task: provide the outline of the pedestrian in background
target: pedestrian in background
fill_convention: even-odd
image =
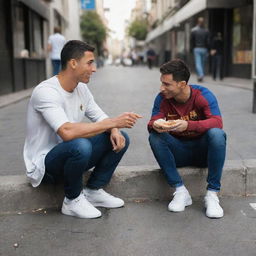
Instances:
[[[212,60],[212,76],[215,81],[218,76],[221,81],[223,78],[222,62],[223,60],[223,51],[224,45],[222,35],[219,31],[216,36],[212,40],[210,53]]]
[[[149,48],[146,53],[147,57],[147,62],[149,69],[152,69],[153,64],[154,65],[156,57],[156,54],[153,48]]]
[[[204,26],[204,20],[203,16],[198,18],[197,26],[193,28],[191,32],[190,43],[191,50],[193,51],[194,57],[194,61],[195,63],[198,80],[200,82],[202,82],[204,78],[205,74],[205,65],[206,59],[208,55],[208,51],[210,44],[210,37],[209,32]]]
[[[61,68],[61,64],[60,55],[62,49],[65,44],[66,40],[64,36],[62,35],[61,34],[61,30],[59,27],[55,27],[54,30],[54,34],[49,36],[47,49],[50,54],[51,61],[52,63],[53,75],[57,75],[59,72]]]
[[[63,214],[83,218],[96,218],[101,216],[101,212],[94,207],[116,208],[122,207],[125,202],[121,199],[113,196],[104,191],[103,187],[108,184],[116,168],[127,149],[129,144],[129,136],[118,128],[132,128],[140,116],[132,112],[126,112],[114,118],[109,118],[96,103],[87,85],[91,76],[96,70],[94,53],[94,48],[82,41],[72,40],[65,45],[61,53],[62,68],[59,74],[44,81],[35,87],[29,102],[27,117],[27,131],[24,149],[24,159],[28,177],[33,187],[39,186],[41,182],[57,183],[64,178],[64,190],[65,196],[61,210]],[[83,188],[83,173],[94,167],[85,188]],[[93,123],[83,121],[85,115]]]
[[[210,218],[221,218],[224,214],[223,209],[221,208],[217,194],[220,190],[222,172],[225,159],[226,147],[226,135],[222,128],[223,124],[221,115],[216,98],[210,90],[204,87],[197,85],[188,85],[190,71],[183,61],[179,60],[173,60],[162,65],[160,69],[161,75],[161,83],[160,92],[157,96],[154,102],[151,119],[148,124],[148,129],[150,133],[149,139],[150,145],[156,159],[164,173],[169,185],[175,189],[174,196],[168,206],[168,210],[174,212],[180,212],[185,210],[185,207],[192,204],[192,199],[178,172],[177,167],[191,166],[208,167],[207,190],[205,197],[206,216]]]

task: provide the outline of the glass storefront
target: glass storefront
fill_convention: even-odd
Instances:
[[[25,16],[24,9],[22,5],[17,5],[14,10],[15,23],[14,24],[14,56],[17,57],[22,57],[22,54],[24,54],[25,46]]]
[[[14,20],[13,34],[14,38],[14,54],[15,58],[40,58],[44,57],[43,36],[43,22],[44,22],[43,18],[23,4],[18,4],[15,6],[14,13],[15,13]]]
[[[252,30],[253,10],[253,6],[250,5],[239,8],[235,8],[233,11],[233,31],[232,38],[233,36],[232,55],[232,63],[235,64],[251,64],[252,62]]]

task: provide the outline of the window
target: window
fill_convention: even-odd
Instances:
[[[15,5],[14,12],[14,52],[14,56],[17,57],[22,57],[22,54],[24,54],[24,50],[26,49],[25,44],[25,12],[24,7],[20,4],[16,6]]]
[[[31,57],[42,57],[44,52],[43,47],[43,21],[40,16],[34,13],[33,12],[31,16],[32,24],[32,29],[31,46],[32,44],[31,51]]]
[[[250,5],[239,8],[235,8],[233,11],[233,43],[232,48],[233,64],[251,64],[252,60],[252,29],[253,11],[252,13],[253,7]]]

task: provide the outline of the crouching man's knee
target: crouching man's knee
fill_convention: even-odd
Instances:
[[[215,145],[226,146],[226,134],[222,129],[218,128],[212,128],[208,130],[207,133],[208,138],[209,142],[215,144]]]

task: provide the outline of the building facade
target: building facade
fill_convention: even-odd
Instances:
[[[190,35],[191,29],[196,25],[197,17],[204,17],[206,22],[206,26],[209,30],[212,38],[218,32],[222,33],[224,41],[224,61],[223,66],[224,76],[229,76],[247,78],[251,78],[252,48],[252,42],[253,0],[189,0],[179,1],[177,0],[152,0],[151,22],[151,30],[148,35],[146,42],[154,44],[159,56],[159,65],[169,59],[178,57],[183,59],[193,66],[193,58],[190,47]],[[208,59],[208,68],[210,68],[210,56]]]
[[[81,0],[7,0],[0,0],[0,57],[1,61],[0,66],[0,95],[6,94],[30,88],[36,85],[46,78],[51,76],[51,64],[46,50],[49,35],[53,33],[54,26],[59,26],[67,40],[74,39],[81,39],[80,32],[80,28]]]
[[[47,23],[49,19],[49,10],[47,6],[43,1],[35,0],[9,0],[11,1],[0,0],[0,25],[1,29],[0,46],[0,56],[1,60],[0,67],[0,77],[1,81],[0,88],[0,94],[4,94],[32,87],[40,81],[45,78],[45,58],[44,45],[47,28]]]

